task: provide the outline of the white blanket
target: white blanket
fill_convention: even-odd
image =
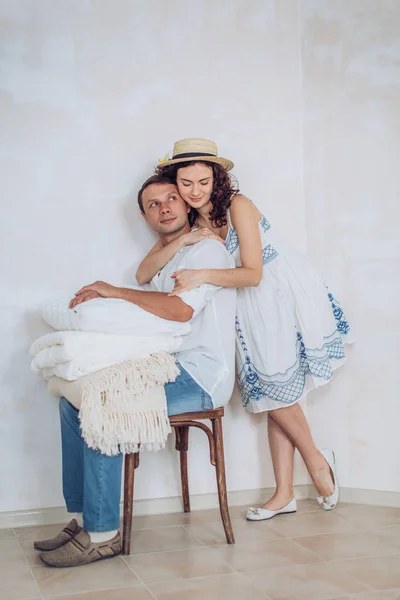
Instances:
[[[34,357],[31,364],[33,371],[39,373],[47,380],[54,376],[70,381],[74,381],[82,377],[127,360],[136,360],[160,351],[175,352],[181,344],[182,338],[177,336],[157,335],[140,336],[134,335],[117,335],[106,333],[93,333],[74,331],[60,331],[45,335],[34,342],[31,348],[31,353]]]
[[[83,437],[89,446],[106,454],[137,451],[139,446],[154,449],[162,447],[170,430],[165,393],[163,389],[164,384],[175,379],[179,372],[173,357],[169,353],[175,352],[181,344],[181,337],[190,331],[190,324],[169,321],[151,314],[131,303],[116,299],[97,299],[83,303],[72,309],[68,309],[68,299],[52,301],[41,313],[45,321],[58,331],[41,337],[30,347],[33,355],[32,368],[47,379],[57,376],[58,393],[78,396],[81,403],[79,415]],[[82,385],[72,389],[65,389],[60,380],[81,381]]]
[[[70,381],[74,381],[80,378],[119,363],[144,357],[160,351],[172,353],[177,351],[182,341],[182,336],[190,332],[190,324],[166,320],[150,313],[132,303],[120,299],[98,298],[78,305],[73,309],[68,309],[69,299],[59,298],[46,305],[42,310],[42,315],[45,321],[59,331],[43,336],[35,341],[31,348],[31,353],[34,357],[31,364],[33,370],[39,373],[47,380],[54,376]]]
[[[126,335],[131,334],[138,336],[166,335],[177,336],[185,335],[190,332],[190,324],[167,320],[152,314],[134,304],[121,299],[101,298],[82,303],[72,309],[68,308],[69,300],[65,298],[58,298],[45,306],[42,310],[42,315],[44,319],[50,326],[59,331],[79,331],[109,333]]]

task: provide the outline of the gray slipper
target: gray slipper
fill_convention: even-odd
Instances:
[[[63,546],[70,541],[83,530],[77,523],[76,519],[72,519],[70,522],[58,535],[53,538],[34,542],[34,549],[42,551],[52,551],[57,549]]]
[[[120,554],[122,548],[121,537],[119,532],[111,539],[105,542],[93,543],[88,533],[82,529],[81,532],[66,544],[56,550],[50,552],[46,552],[40,555],[41,560],[47,565],[53,567],[71,567],[83,565],[100,560],[113,557]]]

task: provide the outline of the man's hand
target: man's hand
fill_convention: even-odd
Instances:
[[[92,284],[83,287],[75,293],[75,298],[71,300],[69,308],[74,308],[77,304],[100,297],[107,298],[113,298],[118,297],[118,288],[116,287],[101,281],[97,281]]]
[[[101,297],[99,293],[92,291],[88,291],[90,292],[84,292],[80,295],[76,295],[70,302],[69,307],[71,309],[78,305],[82,303],[96,298],[100,298]]]

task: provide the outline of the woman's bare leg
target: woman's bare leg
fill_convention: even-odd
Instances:
[[[293,498],[294,453],[295,447],[293,443],[287,436],[275,420],[271,419],[271,413],[268,414],[268,436],[276,484],[276,490],[272,498],[262,507],[271,510],[278,510],[286,506]]]
[[[321,496],[328,496],[332,494],[334,489],[330,468],[322,455],[316,447],[312,438],[309,426],[303,411],[298,403],[287,407],[275,410],[269,412],[269,416],[281,429],[293,443],[300,453],[304,461],[315,486]]]

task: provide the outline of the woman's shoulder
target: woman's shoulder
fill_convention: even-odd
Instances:
[[[254,218],[258,221],[262,216],[258,209],[250,199],[246,196],[242,194],[236,194],[231,202],[230,214],[233,225],[235,226],[235,221],[242,219],[244,217]]]
[[[251,200],[248,197],[241,193],[238,193],[233,196],[231,200],[231,207],[235,206],[253,204]]]

